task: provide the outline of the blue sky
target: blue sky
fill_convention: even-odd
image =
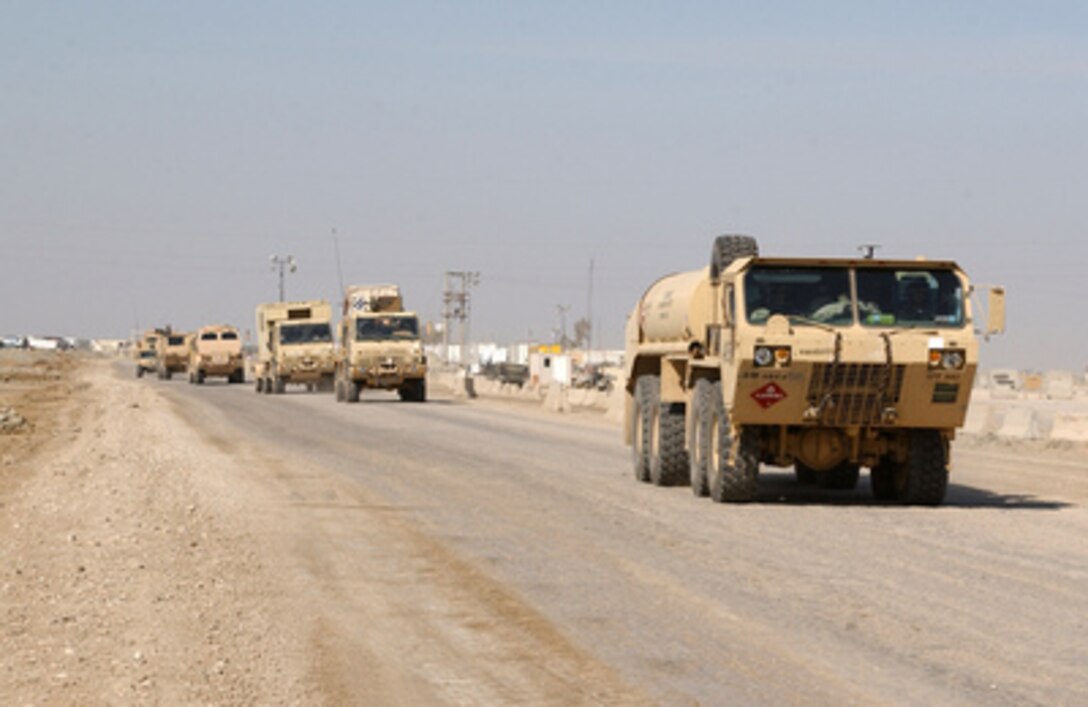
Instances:
[[[472,332],[498,340],[551,337],[559,303],[585,313],[589,260],[595,261],[594,310],[601,342],[620,347],[624,317],[646,286],[662,273],[701,267],[718,232],[751,233],[767,254],[851,256],[861,242],[879,242],[882,256],[956,258],[977,281],[1005,283],[1009,290],[1009,334],[985,346],[984,365],[1084,369],[1088,336],[1076,322],[1087,250],[1084,205],[1088,177],[1088,9],[1073,2],[577,3],[0,2],[0,246],[0,297],[11,305],[0,314],[0,331],[125,336],[135,327],[170,322],[183,329],[218,320],[251,326],[253,305],[277,295],[269,254],[294,254],[301,267],[288,281],[289,297],[336,297],[338,284],[332,233],[336,229],[346,281],[399,281],[411,305],[427,317],[439,316],[443,270],[479,270]]]

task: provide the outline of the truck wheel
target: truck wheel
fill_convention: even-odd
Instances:
[[[163,378],[168,381],[172,379],[172,373],[173,373],[170,369],[166,369],[163,374]]]
[[[714,388],[712,381],[705,379],[699,379],[696,383],[693,395],[691,429],[691,436],[688,441],[689,475],[692,490],[695,496],[704,497],[709,494],[708,477],[708,459],[709,451],[701,420],[708,415],[713,404]]]
[[[257,376],[255,384],[255,389],[258,394],[263,393],[264,384],[263,383],[263,378]]]
[[[858,482],[860,474],[860,465],[844,461],[835,467],[822,473],[817,476],[818,485],[823,488],[835,490],[850,490],[855,488]]]
[[[946,493],[949,473],[947,463],[947,453],[944,440],[937,430],[914,430],[909,441],[909,455],[905,466],[904,483],[898,499],[906,504],[935,506],[941,504]]]
[[[635,388],[632,438],[633,442],[632,446],[635,478],[642,482],[650,482],[651,461],[656,454],[658,447],[658,417],[660,410],[660,378],[654,375],[643,375],[637,379]]]
[[[361,390],[361,385],[357,382],[350,380],[346,382],[345,389],[345,401],[348,403],[358,403],[360,398]]]
[[[870,470],[870,484],[873,497],[878,501],[892,501],[897,500],[897,480],[905,471],[905,466],[889,460],[883,460]]]
[[[715,394],[715,403],[706,417],[701,421],[709,450],[707,457],[709,477],[708,481],[710,496],[716,502],[742,502],[754,500],[758,492],[759,446],[758,430],[751,427],[742,427],[735,436],[722,399],[721,386],[719,382],[714,384]]]
[[[286,383],[285,379],[279,376],[275,376],[273,379],[274,391],[275,394],[284,394],[286,387]]]
[[[136,377],[138,378],[142,378],[143,374],[143,369],[137,365],[136,370]]]
[[[206,375],[204,371],[197,369],[195,376],[195,380],[196,384],[200,385],[204,384]]]
[[[690,469],[685,442],[686,413],[684,403],[661,403],[658,415],[659,432],[657,454],[651,458],[650,481],[657,486],[686,485],[690,479]]]
[[[798,483],[808,485],[815,484],[817,481],[817,472],[813,469],[802,462],[798,461],[795,461],[794,466],[796,476]]]
[[[758,243],[753,237],[742,235],[722,235],[714,239],[710,260],[710,277],[712,281],[717,282],[721,274],[736,258],[758,256]]]
[[[335,396],[336,402],[344,402],[346,398],[345,389],[343,382],[338,378],[334,382]]]

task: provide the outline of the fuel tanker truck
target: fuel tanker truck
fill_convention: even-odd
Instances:
[[[732,235],[715,239],[708,268],[666,276],[650,286],[629,317],[626,329],[626,443],[632,447],[635,478],[658,485],[691,485],[694,493],[723,503],[756,499],[760,466],[794,467],[798,480],[832,489],[854,489],[863,466],[869,468],[871,490],[876,500],[937,506],[944,500],[949,474],[950,441],[965,419],[978,358],[977,328],[988,336],[1004,330],[1004,290],[999,287],[972,287],[964,271],[952,261],[760,257],[753,237]],[[985,292],[985,327],[971,305],[976,289],[980,303]]]

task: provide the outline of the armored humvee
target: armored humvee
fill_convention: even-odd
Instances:
[[[190,343],[190,355],[188,369],[190,383],[203,384],[207,377],[225,377],[228,383],[244,383],[244,363],[241,338],[237,328],[229,325],[208,325],[200,328],[193,336]]]

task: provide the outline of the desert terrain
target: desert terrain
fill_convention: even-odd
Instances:
[[[589,407],[558,415],[518,397],[466,399],[434,388],[427,405],[399,403],[394,395],[367,394],[359,405],[339,405],[325,394],[256,395],[251,386],[135,379],[130,362],[71,353],[0,351],[0,697],[12,705],[181,704],[450,704],[1088,704],[1088,447],[1048,434],[1088,408],[1084,401],[1038,402],[1034,426],[1021,435],[1003,434],[1009,412],[994,400],[954,445],[952,480],[945,505],[935,509],[874,504],[865,477],[853,492],[798,486],[790,472],[765,469],[758,503],[716,505],[682,488],[654,488],[634,481],[618,424]]]

